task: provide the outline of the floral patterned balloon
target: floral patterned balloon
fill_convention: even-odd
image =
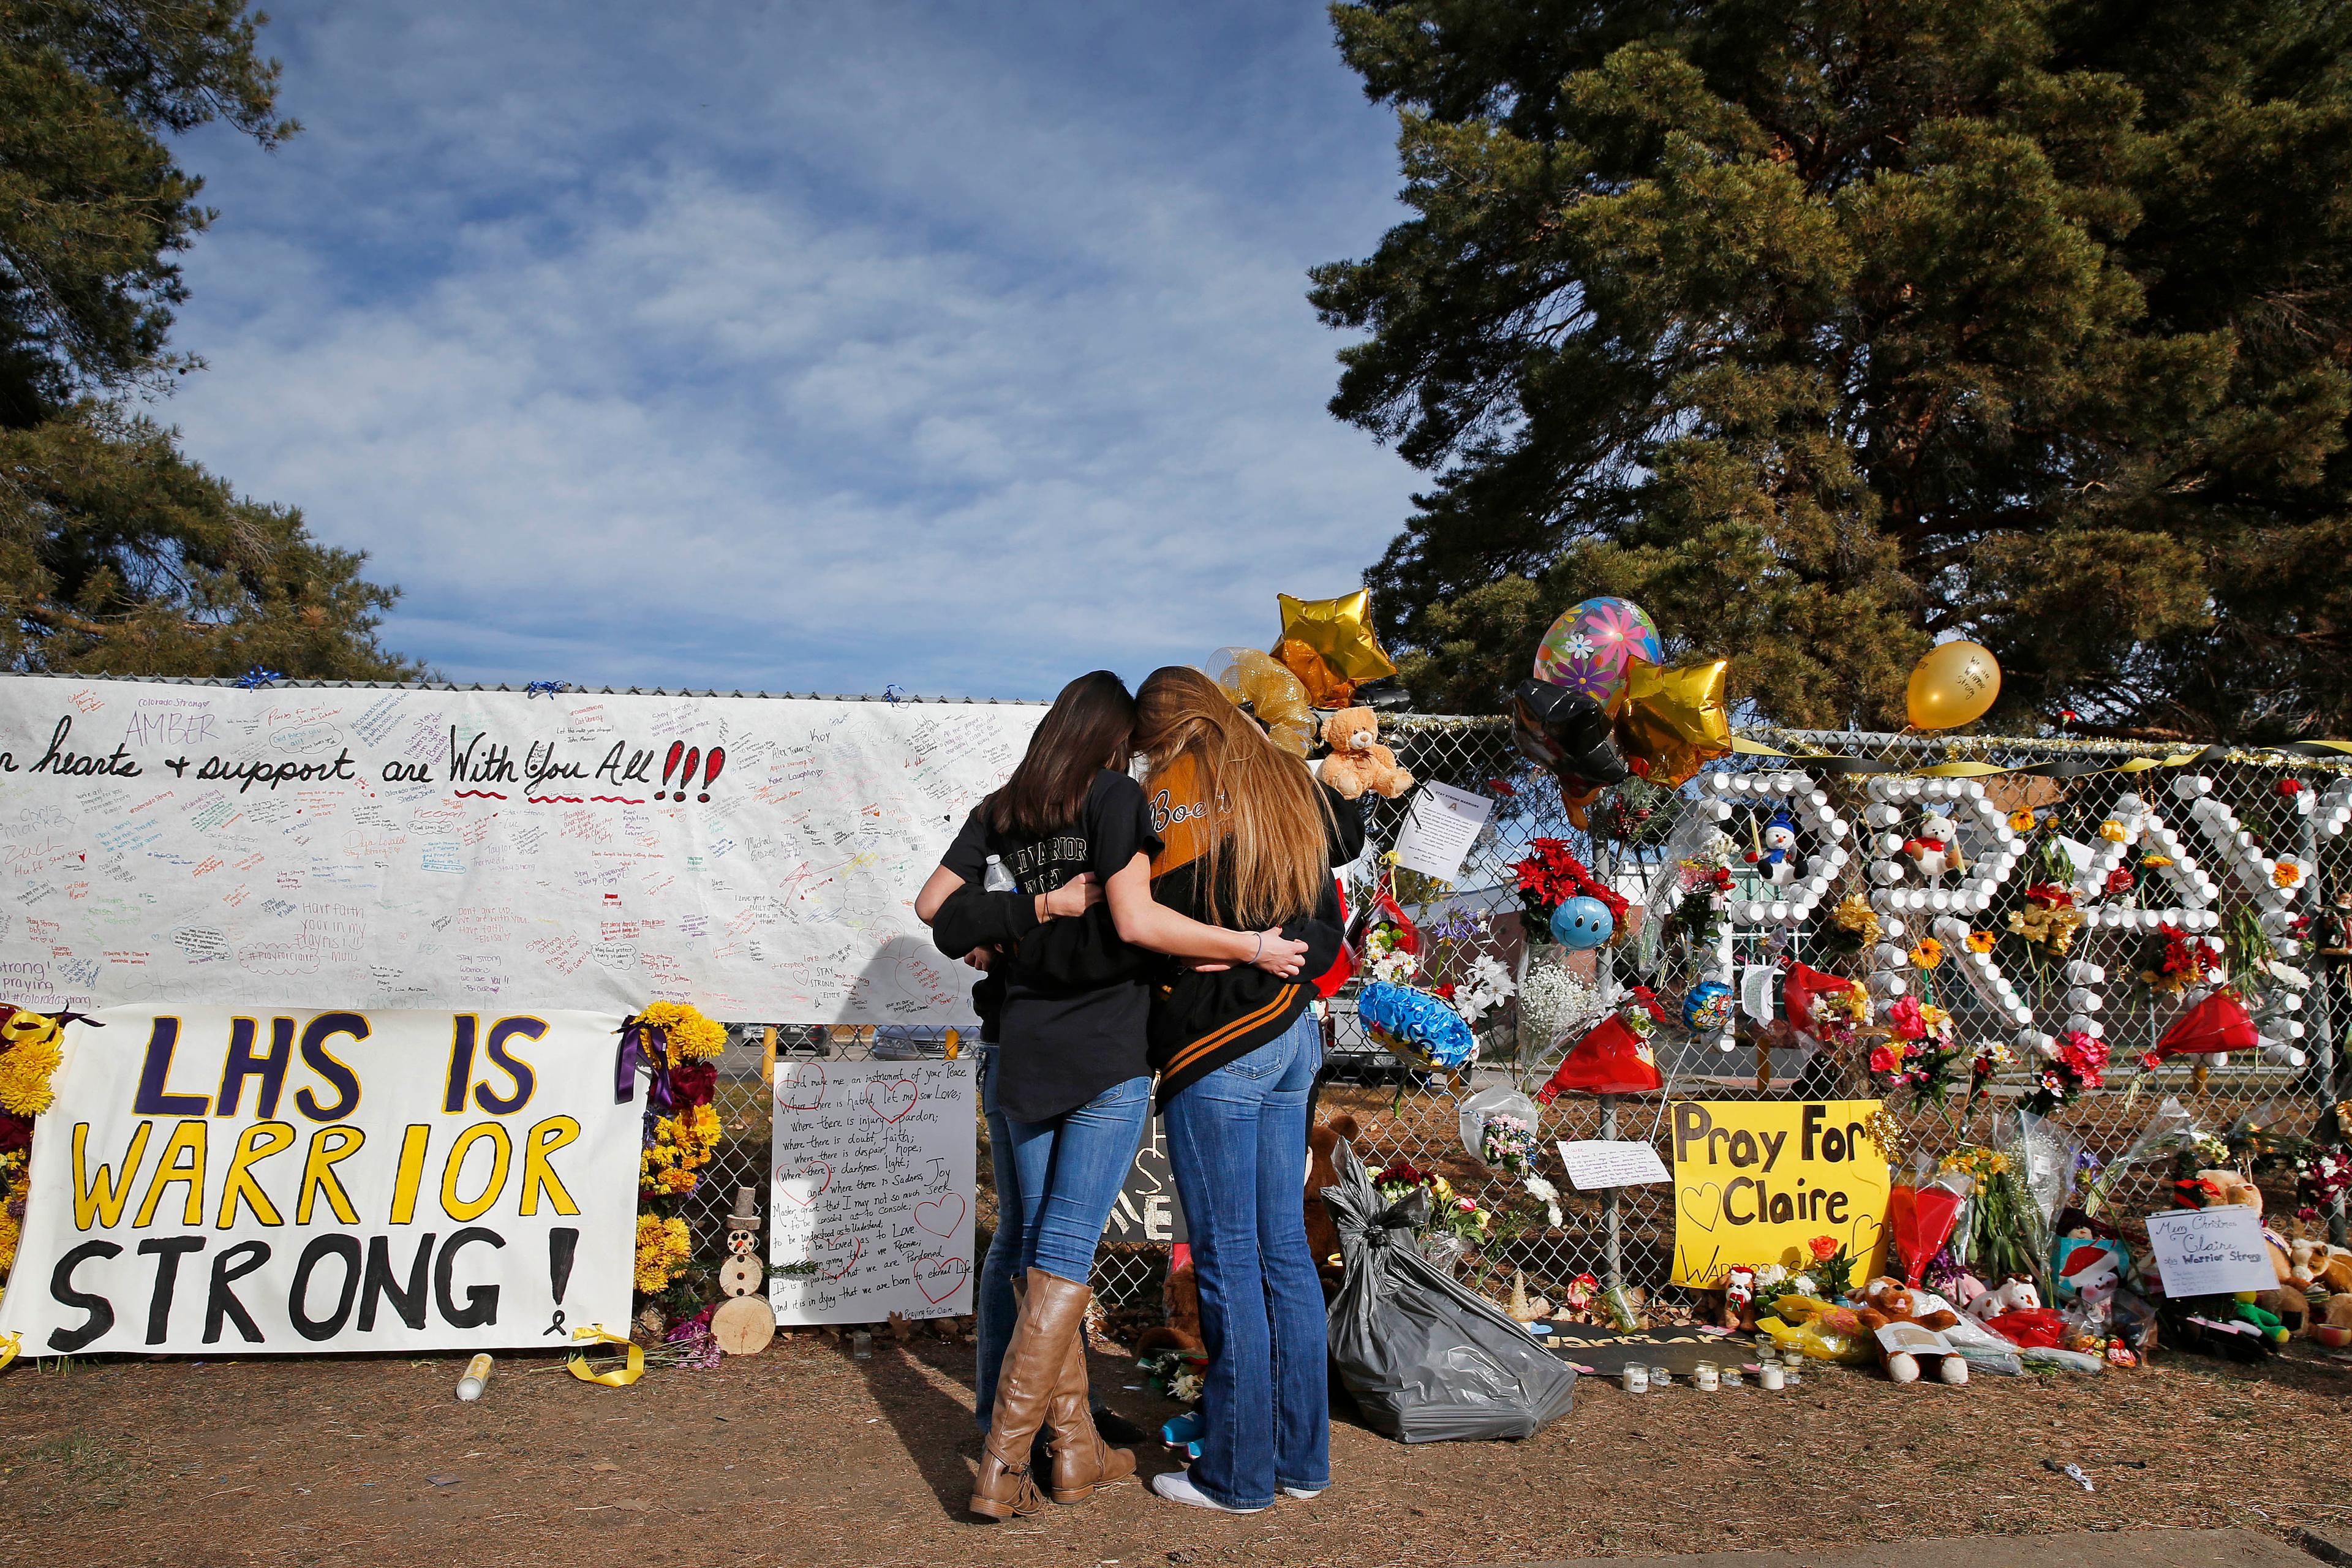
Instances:
[[[1538,679],[1562,685],[1607,703],[1624,682],[1628,656],[1662,664],[1662,646],[1654,622],[1637,605],[1619,597],[1599,596],[1581,601],[1560,615],[1547,631],[1537,653],[1533,673]]]

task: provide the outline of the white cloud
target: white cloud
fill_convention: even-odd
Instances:
[[[365,550],[407,593],[391,636],[453,677],[1040,694],[1091,664],[1129,671],[1273,633],[1273,594],[1344,592],[1402,517],[1412,477],[1393,458],[1325,416],[1336,346],[1302,300],[1306,264],[1367,248],[1391,217],[1389,132],[1329,52],[1313,10],[1268,39],[1259,13],[1234,13],[1225,40],[1154,31],[1202,25],[1170,13],[1016,8],[1024,35],[967,35],[972,16],[880,7],[686,8],[651,33],[641,11],[572,6],[530,16],[293,10],[270,42],[288,57],[287,103],[310,128],[273,160],[209,136],[190,152],[227,216],[194,258],[180,341],[212,362],[169,406],[195,454],[254,494],[302,506],[323,538]]]

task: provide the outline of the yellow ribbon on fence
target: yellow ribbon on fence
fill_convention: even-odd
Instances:
[[[1736,753],[1798,762],[1812,772],[1827,774],[1901,773],[1916,777],[1973,778],[2004,774],[2066,778],[2108,773],[2133,773],[2158,768],[2175,768],[2197,763],[2226,761],[2230,753],[2221,746],[2192,748],[2163,757],[2137,757],[2112,763],[2100,759],[2060,759],[2036,763],[2003,764],[1973,761],[1957,761],[1914,767],[1878,759],[1829,755],[1804,755],[1784,752],[1737,734],[1731,743]],[[2293,742],[2268,749],[2306,755],[2335,754],[2352,756],[2352,742]]]
[[[626,1386],[640,1379],[646,1371],[644,1348],[626,1336],[615,1335],[600,1325],[591,1325],[573,1330],[572,1336],[575,1341],[587,1340],[601,1343],[625,1347],[626,1365],[600,1372],[590,1371],[586,1353],[577,1353],[568,1358],[566,1365],[574,1377],[585,1382],[614,1387]]]

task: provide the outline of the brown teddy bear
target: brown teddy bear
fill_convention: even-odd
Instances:
[[[1173,1350],[1196,1352],[1204,1350],[1197,1277],[1187,1248],[1181,1248],[1181,1260],[1172,1259],[1163,1284],[1164,1323],[1145,1329],[1136,1337],[1135,1346],[1138,1355],[1156,1350]]]
[[[1332,1159],[1336,1144],[1346,1140],[1352,1147],[1360,1136],[1359,1123],[1344,1111],[1308,1130],[1309,1161],[1304,1193],[1305,1225],[1311,1255],[1323,1279],[1327,1298],[1334,1293],[1342,1272],[1337,1259],[1341,1247],[1337,1227],[1319,1194],[1324,1188],[1337,1184],[1339,1177]]]
[[[1922,1315],[1916,1310],[1916,1298],[1895,1279],[1882,1277],[1870,1281],[1864,1291],[1864,1303],[1855,1314],[1863,1327],[1869,1331],[1882,1364],[1892,1380],[1901,1384],[1917,1381],[1922,1373],[1916,1352],[1887,1348],[1876,1331],[1898,1323],[1939,1332],[1960,1322],[1956,1313],[1941,1310]],[[1968,1363],[1958,1352],[1940,1355],[1938,1380],[1952,1386],[1967,1384]]]
[[[1354,800],[1369,791],[1387,798],[1396,798],[1412,786],[1414,776],[1397,763],[1393,750],[1378,742],[1378,718],[1370,708],[1354,707],[1337,710],[1323,721],[1323,738],[1331,750],[1318,769],[1320,779],[1344,798]]]

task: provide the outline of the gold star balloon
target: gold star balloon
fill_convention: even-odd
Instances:
[[[1278,594],[1282,643],[1297,642],[1321,658],[1338,679],[1355,684],[1394,676],[1397,668],[1379,646],[1369,623],[1369,590],[1359,590],[1351,594],[1320,601],[1307,601]]]
[[[1618,745],[1631,766],[1654,784],[1675,788],[1696,774],[1706,762],[1731,754],[1730,733],[1725,695],[1727,659],[1665,669],[1636,657],[1627,660],[1625,683],[1618,697],[1616,722]]]

